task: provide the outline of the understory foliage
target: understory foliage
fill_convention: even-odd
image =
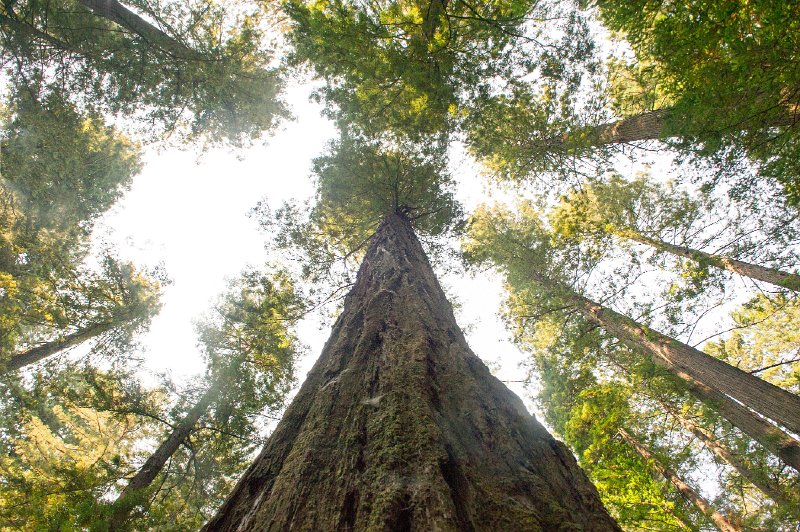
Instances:
[[[293,326],[311,308],[339,298],[350,288],[371,236],[388,214],[406,217],[439,267],[500,275],[506,296],[501,313],[518,347],[527,355],[528,380],[545,422],[575,453],[610,511],[625,530],[793,530],[800,518],[800,444],[797,433],[768,400],[734,398],[736,388],[774,391],[790,410],[800,394],[799,206],[800,202],[800,4],[759,0],[662,1],[406,0],[165,1],[159,0],[7,0],[0,3],[0,70],[5,87],[0,123],[0,528],[29,530],[196,530],[215,513],[270,432],[294,383],[294,361],[303,350]],[[307,203],[289,202],[271,212],[266,198],[253,211],[281,265],[243,271],[197,322],[197,355],[207,369],[188,383],[142,371],[139,347],[170,280],[163,268],[146,269],[120,257],[95,234],[99,219],[127,192],[143,165],[143,147],[242,147],[270,135],[289,114],[281,93],[289,82],[308,82],[339,134],[310,165],[316,195]],[[505,202],[487,202],[467,213],[481,179],[503,187]],[[702,380],[697,360],[727,363],[718,379]],[[453,160],[462,150],[480,169]]]

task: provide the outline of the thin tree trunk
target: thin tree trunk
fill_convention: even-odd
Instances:
[[[791,432],[800,433],[800,397],[692,347],[644,326],[627,317],[570,291],[569,302],[589,320],[614,335],[628,345],[649,354],[655,362],[666,367],[685,380],[702,384],[729,396],[785,427]]]
[[[119,325],[118,322],[109,321],[95,324],[82,328],[68,335],[60,340],[48,342],[20,353],[12,355],[11,359],[6,363],[4,371],[14,371],[72,347],[80,344],[85,341],[98,336],[110,330]]]
[[[762,417],[716,390],[708,386],[699,383],[684,375],[677,375],[687,386],[688,390],[691,394],[714,410],[735,427],[740,430],[791,467],[800,472],[800,443],[785,432]],[[610,360],[625,372],[631,371],[616,359]],[[664,368],[665,364],[659,364],[657,359],[653,361]]]
[[[739,475],[757,488],[764,494],[778,504],[789,508],[793,507],[779,488],[762,478],[737,457],[708,430],[688,419],[669,405],[659,401],[662,407],[668,412],[688,431],[700,440],[704,446],[720,459],[732,467]]]
[[[620,236],[633,240],[666,252],[694,260],[700,263],[707,263],[715,267],[768,283],[777,286],[790,289],[796,291],[800,291],[800,275],[786,272],[777,269],[760,266],[724,256],[716,255],[693,249],[688,247],[671,244],[660,240],[650,238],[630,229],[619,232]]]
[[[686,483],[675,473],[670,469],[661,463],[637,440],[626,431],[620,428],[619,433],[626,442],[633,447],[640,456],[654,469],[665,478],[689,501],[693,504],[705,515],[710,518],[719,530],[723,532],[736,532],[740,529],[732,524],[728,519],[713,508],[710,503]]]
[[[431,42],[440,24],[440,17],[447,8],[449,0],[430,0],[428,7],[424,15],[421,28],[426,44]]]
[[[180,42],[123,5],[118,0],[77,0],[96,15],[111,21],[139,36],[151,44],[180,59],[202,59],[202,55]]]
[[[131,512],[138,502],[137,496],[149,487],[167,462],[190,435],[198,421],[216,400],[219,392],[219,386],[215,383],[210,386],[186,415],[167,437],[128,483],[114,503],[109,525],[111,530],[123,530]]]
[[[494,377],[469,348],[406,216],[390,214],[379,228],[367,252],[354,285],[320,357],[266,445],[205,530],[441,530],[620,530],[601,505],[597,492],[578,467],[572,454],[527,413],[521,401]]]
[[[537,151],[563,151],[571,147],[595,147],[613,144],[619,144],[650,140],[662,140],[669,136],[666,130],[667,121],[673,109],[666,108],[635,115],[612,122],[584,128],[577,131],[549,138],[535,143]],[[782,113],[770,118],[768,124],[746,124],[736,129],[758,129],[764,127],[771,127],[792,126],[798,123],[798,112],[792,105],[786,105]]]
[[[752,438],[778,457],[785,463],[800,472],[800,443],[796,439],[758,415],[711,387],[684,379],[687,383],[689,390],[695,397],[708,404],[730,423]]]

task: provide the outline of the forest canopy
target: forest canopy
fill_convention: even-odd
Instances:
[[[0,12],[0,528],[12,530],[189,530],[223,518],[243,489],[239,480],[267,468],[259,454],[291,401],[308,368],[314,332],[363,294],[364,276],[403,262],[380,257],[410,229],[428,258],[408,262],[432,264],[460,321],[472,312],[500,320],[505,330],[468,326],[469,341],[510,342],[523,363],[486,360],[530,400],[525,405],[576,458],[608,512],[624,530],[793,530],[800,515],[800,3],[716,0],[706,2],[503,0],[384,0],[368,3],[345,0],[3,0]],[[193,265],[208,287],[223,287],[203,308],[183,309],[196,333],[180,354],[153,350],[153,338],[172,327],[175,287],[186,282],[179,267],[111,237],[114,219],[142,189],[173,205],[180,237],[207,257]],[[212,179],[250,209],[249,226],[261,228],[258,263],[245,259],[222,280],[217,233],[234,248],[251,243],[221,210],[182,220],[180,207],[199,198],[189,176],[216,160],[230,166]],[[302,147],[280,144],[297,127],[312,145],[308,116],[317,114],[333,132],[323,148],[288,171],[270,146],[298,159]],[[372,341],[336,324],[329,345],[360,353],[392,336],[384,330]],[[404,415],[424,415],[373,392],[353,403],[365,417],[382,403]],[[448,447],[439,472],[466,492],[470,481]],[[414,282],[382,286],[363,307],[383,309],[383,299]],[[354,527],[359,494],[351,490],[344,500],[343,528]],[[189,166],[165,171],[159,162],[184,151],[197,157]],[[394,524],[403,523],[412,500],[384,502]],[[171,358],[196,368],[195,374],[152,370]],[[480,300],[479,282],[493,283],[499,309]],[[237,173],[243,171],[259,184],[260,202]],[[331,393],[342,376],[331,373],[319,389]],[[420,389],[440,403],[438,383]],[[427,379],[445,370],[429,359]],[[357,433],[340,445],[367,445]],[[343,312],[350,324],[373,322]]]

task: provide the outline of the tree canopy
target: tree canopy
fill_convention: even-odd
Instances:
[[[304,351],[296,323],[353,288],[340,320],[318,368],[267,449],[309,446],[315,440],[299,411],[306,411],[332,435],[350,422],[329,397],[341,382],[359,382],[340,400],[361,417],[394,409],[386,426],[356,427],[350,439],[321,442],[341,479],[367,469],[368,458],[333,464],[384,429],[388,472],[396,449],[426,448],[423,474],[459,493],[479,493],[465,472],[461,445],[432,437],[443,403],[457,411],[438,391],[479,383],[458,401],[481,401],[470,434],[485,444],[514,416],[481,400],[501,394],[475,357],[454,355],[448,346],[468,352],[426,256],[439,268],[501,279],[505,300],[498,312],[527,362],[526,384],[547,426],[533,430],[567,472],[580,476],[548,429],[568,444],[613,516],[625,530],[789,530],[800,518],[800,336],[796,335],[800,286],[798,5],[760,0],[555,2],[548,0],[311,1],[7,0],[0,3],[0,69],[4,83],[0,163],[0,527],[27,529],[192,529],[207,523],[230,493],[246,503],[252,495],[236,479],[261,479],[263,463],[245,470],[272,430],[295,383],[296,359]],[[197,347],[188,354],[204,367],[196,376],[177,379],[144,370],[139,345],[170,289],[168,268],[142,266],[103,242],[97,227],[135,182],[154,146],[243,148],[272,133],[290,114],[283,92],[308,85],[338,135],[309,163],[312,198],[275,205],[270,194],[252,212],[267,235],[268,267],[244,269],[196,322]],[[403,529],[420,502],[387,479],[381,522]],[[378,393],[383,377],[424,388],[424,402],[395,403],[396,396]],[[352,489],[343,496],[339,528],[352,528],[367,494]],[[446,385],[435,380],[462,362],[472,369]],[[390,362],[373,360],[378,347],[410,351]],[[396,420],[424,429],[420,440],[406,439]],[[473,499],[453,499],[464,529]],[[288,177],[270,167],[269,187],[280,188]],[[528,464],[499,481],[511,486]],[[295,472],[312,462],[293,456]],[[423,361],[413,349],[436,354]]]

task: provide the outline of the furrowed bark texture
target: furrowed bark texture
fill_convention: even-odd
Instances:
[[[733,526],[727,518],[712,507],[710,503],[697,492],[682,480],[677,474],[657,460],[648,449],[643,446],[639,441],[622,428],[619,433],[626,442],[633,447],[642,458],[649,463],[651,467],[667,480],[689,501],[693,504],[705,515],[710,518],[716,527],[723,532],[736,532],[741,529]]]
[[[471,352],[407,218],[391,214],[378,229],[323,352],[259,457],[244,475],[215,518],[206,525],[205,530],[459,530],[620,530],[604,509],[595,490],[576,463],[571,453],[528,414],[519,398],[489,373],[485,365]]]

